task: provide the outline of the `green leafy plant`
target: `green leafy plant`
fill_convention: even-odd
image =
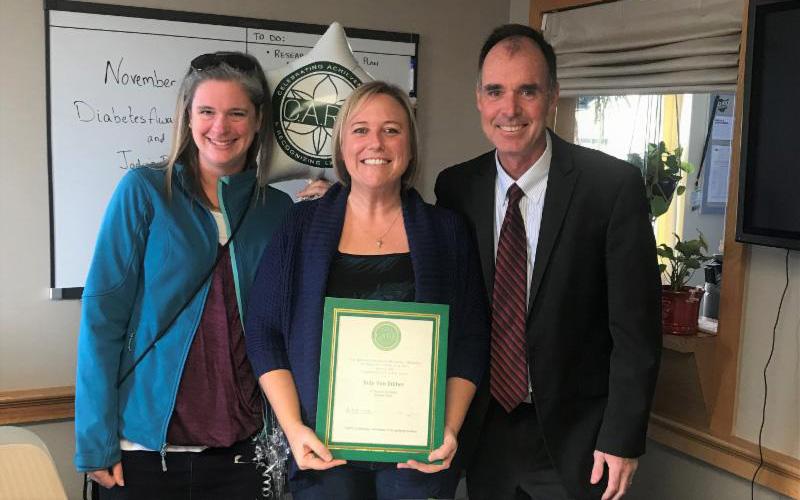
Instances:
[[[687,284],[696,270],[704,263],[712,258],[706,254],[708,247],[702,233],[698,231],[699,238],[682,241],[676,233],[676,242],[674,246],[663,244],[657,246],[657,255],[667,263],[659,263],[659,269],[665,277],[669,289],[673,291],[681,291]]]
[[[682,195],[686,187],[677,185],[685,173],[689,173],[694,169],[690,163],[681,161],[682,149],[679,145],[673,151],[669,151],[663,141],[657,144],[648,142],[644,158],[636,153],[628,155],[628,161],[640,169],[644,179],[650,209],[651,221],[668,211],[674,195]]]

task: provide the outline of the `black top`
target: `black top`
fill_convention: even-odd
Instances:
[[[326,295],[330,297],[410,302],[414,300],[415,290],[413,268],[410,253],[375,255],[360,255],[344,254],[337,251],[333,258],[329,273]],[[394,468],[395,464],[350,460],[346,467],[364,470]]]
[[[414,300],[415,288],[413,269],[410,253],[387,254],[381,255],[360,255],[344,254],[337,251],[333,258],[329,273],[326,295],[331,297],[410,302]]]

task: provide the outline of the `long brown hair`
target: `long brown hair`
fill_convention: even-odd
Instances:
[[[206,201],[204,191],[199,188],[199,175],[198,150],[192,138],[189,125],[192,104],[195,93],[200,84],[209,80],[238,82],[255,107],[259,121],[257,134],[247,152],[244,169],[256,168],[258,185],[263,187],[266,183],[271,142],[270,94],[263,70],[258,62],[253,56],[242,53],[235,53],[252,60],[254,67],[247,71],[235,68],[224,62],[199,70],[190,67],[180,86],[173,120],[171,149],[164,165],[166,172],[166,188],[168,196],[171,196],[174,167],[177,162],[183,164],[192,181],[195,194]]]

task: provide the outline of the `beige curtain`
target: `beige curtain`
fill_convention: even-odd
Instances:
[[[558,73],[562,96],[641,94],[672,94],[735,90],[737,77],[739,42],[744,4],[742,0],[622,0],[614,2],[548,14],[543,18],[543,31],[546,39],[553,45],[558,57]]]

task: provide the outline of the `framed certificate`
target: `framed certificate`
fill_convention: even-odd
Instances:
[[[389,462],[402,462],[411,459],[427,462],[427,455],[442,444],[444,423],[448,324],[448,305],[332,298],[328,296],[325,301],[316,426],[316,433],[335,458]]]

